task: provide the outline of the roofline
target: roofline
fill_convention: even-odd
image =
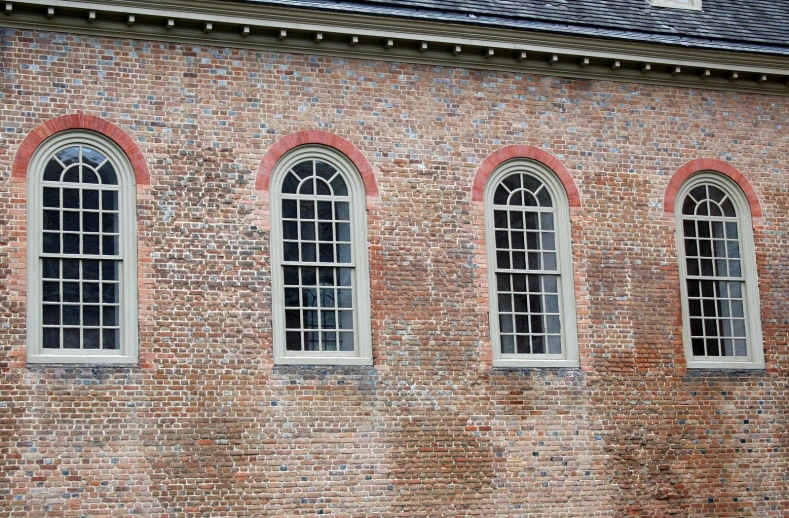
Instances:
[[[276,6],[245,1],[191,0],[168,0],[166,7],[156,0],[22,0],[0,2],[0,26],[47,31],[192,44],[403,62],[593,79],[784,95],[789,95],[789,56],[726,51],[571,35],[365,14]]]

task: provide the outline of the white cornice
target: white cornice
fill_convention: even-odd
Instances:
[[[174,0],[163,2],[148,0],[77,1],[65,0],[23,0],[3,3],[6,15],[0,14],[0,26],[107,36],[304,53],[553,75],[561,76],[785,95],[789,95],[789,57],[762,54],[695,49],[672,46],[463,25],[433,21],[417,20],[207,0]]]

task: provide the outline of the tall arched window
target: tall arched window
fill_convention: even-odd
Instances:
[[[563,186],[552,171],[539,162],[524,159],[505,162],[492,174],[487,183],[484,197],[489,280],[491,338],[494,366],[579,366],[571,253],[568,198]]]
[[[357,170],[345,156],[329,148],[321,146],[301,146],[285,155],[274,170],[271,182],[271,246],[274,355],[276,363],[329,364],[372,364],[372,355],[370,337],[369,286],[364,185]]]
[[[688,364],[690,368],[764,368],[754,247],[749,205],[741,189],[726,176],[713,172],[700,172],[691,176],[679,190],[676,200],[677,227],[685,351]]]
[[[35,363],[133,363],[138,362],[135,189],[134,175],[128,158],[114,143],[92,132],[72,131],[58,134],[41,144],[32,157],[28,171],[28,294],[28,361]]]

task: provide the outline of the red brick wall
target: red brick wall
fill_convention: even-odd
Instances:
[[[3,78],[0,94],[0,516],[125,516],[133,512],[158,516],[526,516],[786,516],[789,512],[787,401],[789,282],[786,98],[392,63],[2,30]],[[25,366],[26,185],[11,169],[26,136],[53,118],[78,113],[98,117],[120,128],[140,150],[150,172],[150,185],[138,186],[140,367]],[[267,195],[254,187],[262,160],[283,136],[316,129],[344,138],[370,165],[379,194],[368,200],[374,367],[281,367],[272,363]],[[552,155],[566,168],[579,193],[579,207],[570,211],[582,369],[507,370],[491,368],[482,206],[472,200],[474,179],[487,157],[510,145],[531,146]],[[767,371],[750,372],[688,372],[684,367],[673,217],[662,205],[673,173],[690,160],[710,157],[729,163],[750,182],[763,214],[754,219]]]

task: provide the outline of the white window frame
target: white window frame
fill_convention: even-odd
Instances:
[[[653,7],[663,7],[677,9],[693,10],[702,11],[702,0],[649,0],[649,5]]]
[[[273,352],[275,364],[312,365],[373,365],[371,333],[369,268],[365,187],[360,174],[354,165],[345,155],[329,147],[317,145],[304,145],[291,150],[280,159],[272,174],[270,184],[270,245],[272,301]],[[282,199],[281,191],[283,180],[290,169],[298,163],[307,160],[319,160],[329,164],[339,171],[346,183],[349,195],[351,230],[351,249],[354,273],[353,296],[355,350],[352,354],[316,351],[290,351],[286,350],[283,263]]]
[[[732,180],[723,174],[713,171],[702,171],[693,174],[683,183],[675,198],[676,236],[678,255],[684,350],[688,369],[713,369],[756,370],[765,368],[763,346],[758,281],[753,230],[750,206],[741,188]],[[748,356],[721,356],[712,361],[707,357],[696,358],[693,354],[691,337],[686,257],[682,208],[685,198],[691,190],[702,184],[713,185],[727,194],[733,203],[737,216],[742,276],[744,280],[743,298]]]
[[[139,360],[138,332],[136,184],[132,166],[124,152],[112,141],[96,133],[82,130],[73,130],[59,133],[49,138],[38,147],[31,158],[27,171],[28,217],[27,274],[27,362],[35,364],[136,364]],[[120,337],[120,347],[116,350],[59,349],[49,350],[42,347],[43,334],[42,313],[42,274],[41,263],[43,231],[43,201],[42,197],[44,168],[51,157],[60,149],[74,145],[82,145],[94,148],[107,156],[112,163],[118,178],[119,228],[119,253],[121,260],[119,265]],[[80,253],[69,258],[78,259],[86,257]]]
[[[572,261],[571,235],[569,202],[565,188],[553,171],[541,163],[530,159],[512,159],[499,166],[489,178],[485,186],[484,201],[485,233],[487,250],[489,299],[490,310],[489,316],[493,366],[522,368],[535,367],[562,367],[571,368],[580,366],[578,345],[574,281]],[[555,208],[555,221],[557,264],[559,273],[558,286],[562,348],[562,355],[540,354],[516,354],[506,355],[501,352],[498,300],[494,212],[494,193],[499,184],[506,176],[517,172],[530,174],[538,178],[549,191]]]

